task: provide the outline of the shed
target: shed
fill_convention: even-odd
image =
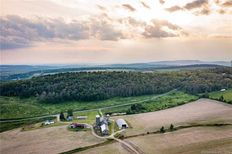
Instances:
[[[119,129],[123,129],[128,128],[128,125],[124,119],[118,119],[116,122],[119,128]]]
[[[87,116],[77,116],[77,119],[80,120],[86,120],[87,118]]]

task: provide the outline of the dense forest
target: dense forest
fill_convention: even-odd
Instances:
[[[41,76],[26,80],[13,81],[1,83],[0,88],[0,96],[18,96],[23,98],[30,97],[37,97],[40,101],[52,103],[57,103],[65,101],[70,101],[74,100],[83,101],[101,100],[119,96],[125,97],[130,96],[136,96],[150,94],[160,94],[174,89],[178,89],[186,92],[192,94],[204,93],[219,90],[223,88],[232,88],[232,69],[228,67],[220,67],[220,68],[200,70],[169,72],[152,72],[147,73],[141,72],[109,72],[105,71],[91,72],[63,73],[52,75]]]

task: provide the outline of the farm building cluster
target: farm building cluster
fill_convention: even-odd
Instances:
[[[110,117],[108,114],[105,116],[96,115],[96,124],[95,126],[96,130],[99,130],[102,136],[103,135],[109,135],[109,125],[111,124]],[[116,123],[119,129],[124,129],[128,128],[128,125],[124,119],[120,119],[116,120]]]
[[[108,127],[110,123],[109,116],[110,115],[104,116],[96,115],[96,128],[99,129],[100,129],[102,135],[108,135],[109,133],[109,127]]]

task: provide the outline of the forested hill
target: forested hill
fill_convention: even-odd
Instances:
[[[228,67],[222,67],[213,69],[173,72],[159,73],[155,72],[153,73],[131,72],[89,72],[65,73],[36,77],[26,80],[13,81],[0,84],[0,95],[5,96],[36,97],[40,100],[45,102],[58,103],[63,101],[72,100],[86,101],[97,100],[101,100],[118,96],[135,96],[149,94],[157,94],[166,92],[174,89],[178,89],[192,94],[203,93],[222,89],[223,88],[232,88],[232,69]]]

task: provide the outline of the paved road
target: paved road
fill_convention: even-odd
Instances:
[[[105,109],[118,108],[116,107],[128,106],[130,105],[143,103],[143,102],[152,100],[158,98],[162,96],[168,95],[170,93],[174,91],[176,91],[176,89],[173,90],[166,93],[154,96],[153,97],[146,100],[139,101],[130,103],[115,105],[104,107],[92,109],[83,110],[79,111],[74,111],[74,113],[83,112],[97,111],[101,110],[100,111]],[[34,117],[24,118],[9,120],[0,120],[0,123],[18,122],[21,121],[29,120],[40,119],[44,118],[55,117],[59,116],[59,114],[52,114],[50,115],[38,116]]]

